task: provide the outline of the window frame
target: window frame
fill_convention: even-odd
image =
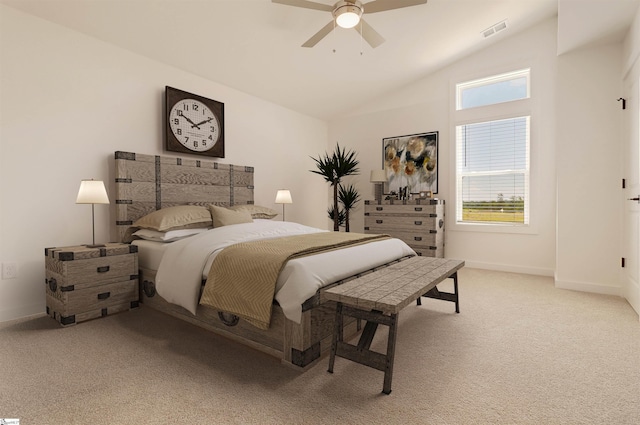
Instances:
[[[450,110],[450,127],[452,154],[450,156],[450,191],[453,202],[453,211],[448,216],[448,229],[455,231],[463,231],[522,234],[537,234],[537,209],[535,203],[537,182],[537,173],[535,157],[535,139],[537,132],[537,120],[538,112],[535,88],[533,83],[534,69],[530,66],[514,66],[480,76],[471,76],[454,78],[450,79],[450,99],[452,99]],[[520,224],[493,222],[457,222],[457,210],[459,198],[457,164],[458,157],[457,134],[457,127],[463,125],[502,120],[525,116],[529,117],[528,159],[529,163],[528,188],[528,204],[529,224]],[[527,98],[468,108],[458,110],[458,85],[503,75],[512,75],[527,69],[529,70],[528,86],[529,94]]]

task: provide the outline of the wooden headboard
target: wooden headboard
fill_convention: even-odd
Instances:
[[[115,151],[116,228],[119,241],[123,241],[127,229],[139,218],[158,209],[178,205],[202,205],[215,204],[221,206],[228,206],[254,203],[254,167],[222,164],[209,160],[152,155]]]

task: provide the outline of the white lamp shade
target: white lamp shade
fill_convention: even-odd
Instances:
[[[76,204],[108,204],[109,201],[105,186],[103,181],[93,180],[82,180],[81,183],[76,200]]]
[[[372,170],[370,176],[370,182],[375,183],[380,183],[387,182],[387,178],[386,171],[384,170]]]
[[[292,202],[292,198],[289,190],[278,190],[276,196],[275,203],[280,204],[291,204]]]

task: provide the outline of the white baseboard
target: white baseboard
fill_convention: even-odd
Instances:
[[[14,320],[19,319],[23,319],[31,317],[36,317],[45,314],[44,307],[41,303],[37,303],[4,310],[0,310],[0,322],[5,322]]]
[[[640,321],[640,286],[637,284],[629,283],[625,291],[625,297],[629,303],[639,316]]]
[[[588,282],[562,281],[562,280],[555,279],[555,288],[586,292],[609,295],[613,295],[623,297],[623,291],[621,287],[600,284]]]
[[[469,261],[465,261],[465,267],[474,268],[535,275],[553,277],[556,288],[563,289],[625,297],[623,288],[620,287],[587,282],[564,281],[556,279],[555,270],[523,266],[501,264]],[[640,305],[640,299],[634,299],[634,293],[640,298],[640,290],[637,288],[629,288],[627,298],[634,309],[639,313]]]
[[[524,266],[511,265],[492,263],[469,261],[465,260],[465,266],[471,268],[500,271],[506,272],[526,274],[543,276],[554,277],[554,270]]]

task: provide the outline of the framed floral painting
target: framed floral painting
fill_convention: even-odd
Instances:
[[[434,194],[438,194],[438,131],[403,136],[383,138],[383,166],[387,176],[387,183],[385,183],[385,193],[399,193],[406,187],[406,193],[413,193],[430,192]]]

